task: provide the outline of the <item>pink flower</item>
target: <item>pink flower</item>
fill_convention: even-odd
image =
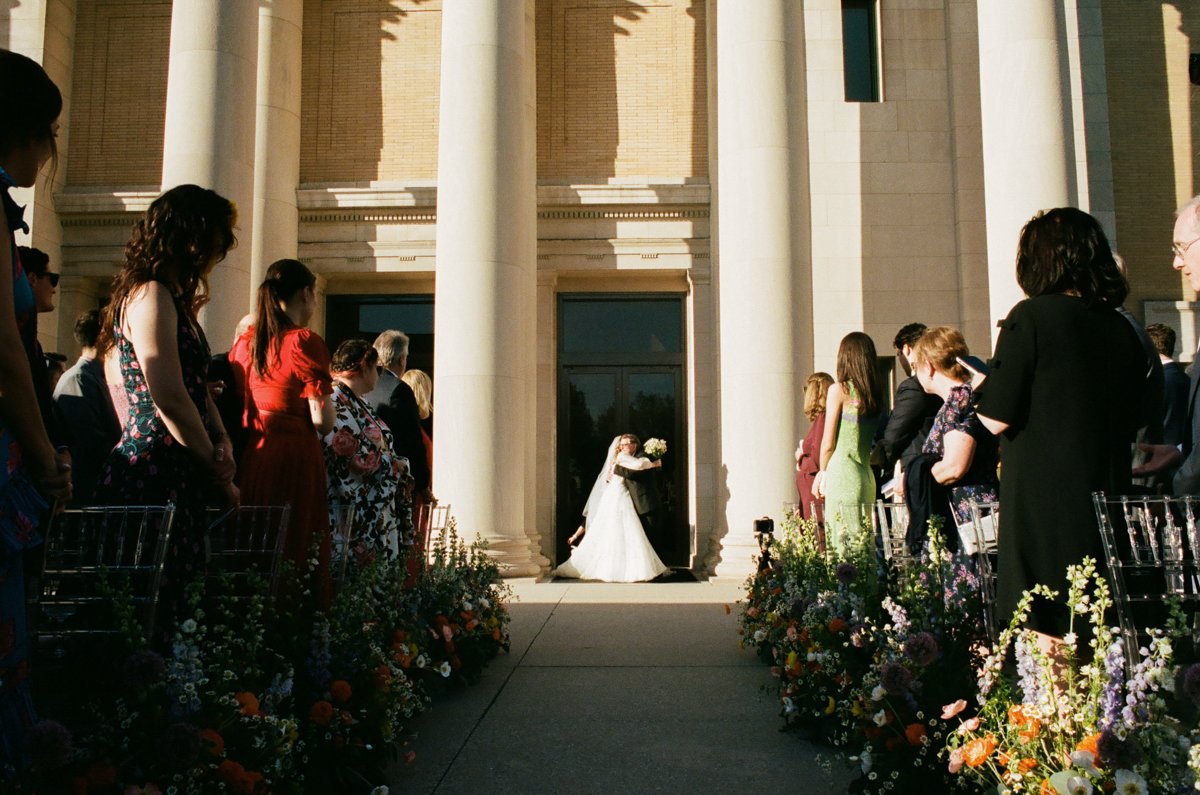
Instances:
[[[351,460],[350,469],[359,474],[368,474],[374,472],[379,468],[381,456],[378,450],[373,450],[364,455],[358,456]]]
[[[948,720],[956,716],[966,708],[967,704],[965,700],[960,699],[952,703],[944,706],[941,718],[945,720]]]
[[[358,445],[356,440],[347,428],[340,428],[333,436],[330,441],[330,446],[336,456],[345,457],[352,455],[357,449]]]
[[[963,764],[963,751],[959,748],[955,748],[950,752],[948,767],[948,772],[954,774],[959,772]]]
[[[378,427],[374,425],[368,425],[364,430],[364,435],[370,442],[377,443],[382,439],[382,435]]]
[[[957,730],[959,733],[964,735],[977,730],[980,725],[980,719],[977,717],[973,717],[963,722]]]

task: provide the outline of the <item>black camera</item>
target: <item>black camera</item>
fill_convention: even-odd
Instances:
[[[765,516],[754,520],[754,534],[769,535],[773,534],[774,526],[774,521],[770,518]]]

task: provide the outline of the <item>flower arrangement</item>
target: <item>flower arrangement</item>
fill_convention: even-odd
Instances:
[[[665,441],[652,436],[643,445],[643,449],[650,458],[656,460],[661,458],[667,453],[667,445]]]

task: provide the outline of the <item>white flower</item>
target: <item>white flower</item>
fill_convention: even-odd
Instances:
[[[1067,781],[1067,788],[1069,795],[1092,795],[1093,790],[1093,786],[1087,778],[1078,776],[1072,776]]]
[[[439,667],[439,671],[443,677],[449,677],[452,670],[451,665],[447,662],[443,662]]]
[[[1064,644],[1074,647],[1077,642],[1077,637],[1075,633],[1071,632],[1063,636],[1062,640]]]
[[[884,699],[887,693],[886,689],[881,686],[883,685],[876,685],[871,692],[871,699],[876,702],[881,701]]]
[[[416,659],[414,663],[417,668],[424,668],[428,663],[428,658],[422,652]]]
[[[871,770],[873,762],[869,748],[864,748],[860,755],[860,766],[864,775],[869,773]]]
[[[766,635],[766,631],[763,629],[757,629],[754,634],[754,638],[755,642],[761,642],[765,639]]]
[[[1119,769],[1115,771],[1114,778],[1116,788],[1115,792],[1119,795],[1148,795],[1148,789],[1146,781],[1138,774],[1127,769]]]
[[[380,785],[371,790],[370,795],[389,795],[389,787],[385,785]]]
[[[884,726],[887,721],[887,714],[885,710],[880,710],[873,716],[873,720],[876,725],[880,727]]]
[[[1101,776],[1099,769],[1095,766],[1095,757],[1093,753],[1085,750],[1072,752],[1070,755],[1072,765],[1088,775],[1095,776]]]
[[[190,634],[196,631],[197,627],[197,623],[194,619],[188,618],[180,626],[181,631],[186,634]]]

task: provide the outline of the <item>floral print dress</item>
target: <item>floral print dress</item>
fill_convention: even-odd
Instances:
[[[970,385],[960,385],[952,388],[948,397],[935,419],[921,452],[944,457],[946,433],[957,430],[966,433],[975,439],[976,446],[970,467],[960,480],[950,486],[951,504],[957,524],[971,522],[970,501],[985,502],[998,502],[999,485],[996,473],[998,461],[998,440],[982,424],[971,401],[972,391]]]
[[[334,429],[324,437],[324,452],[328,483],[329,505],[352,504],[355,508],[353,546],[358,558],[382,551],[395,555],[413,542],[412,512],[404,507],[411,503],[402,497],[411,491],[413,483],[407,459],[395,455],[392,433],[370,405],[344,384],[335,381],[332,399],[336,415]]]

